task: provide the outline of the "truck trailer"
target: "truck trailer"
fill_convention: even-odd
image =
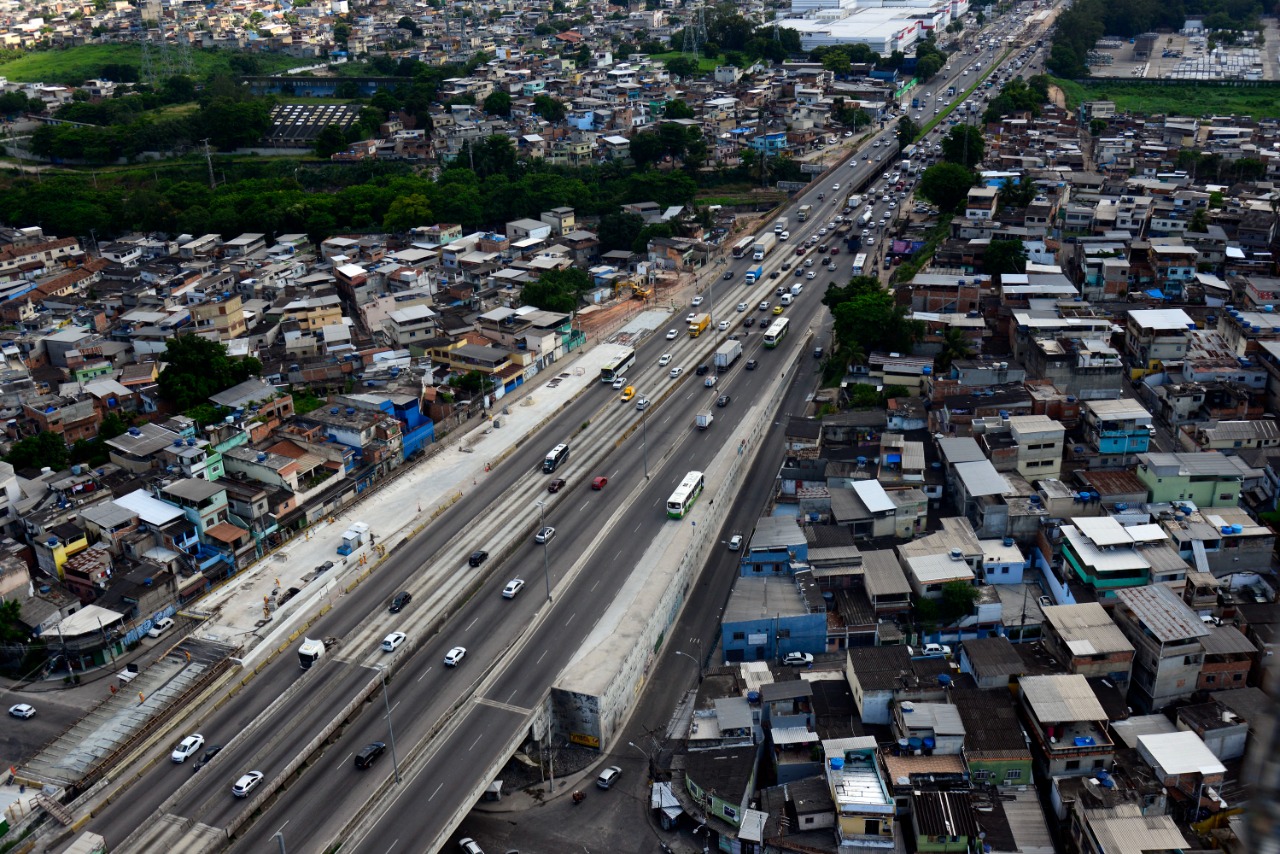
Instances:
[[[740,341],[730,340],[723,343],[715,352],[713,362],[717,372],[722,373],[728,370],[737,359],[742,355],[743,349]]]
[[[711,318],[709,314],[705,313],[701,313],[696,315],[688,327],[688,333],[691,338],[696,338],[709,326]]]
[[[765,256],[777,245],[777,236],[773,233],[764,233],[758,236],[753,248],[753,260],[758,261],[764,260]]]
[[[748,269],[745,275],[744,280],[747,285],[751,285],[760,280],[764,277],[762,264],[749,269]]]
[[[714,415],[710,412],[696,414],[695,419],[695,425],[700,430],[704,430],[708,428],[714,420]]]

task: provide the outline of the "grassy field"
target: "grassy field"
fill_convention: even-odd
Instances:
[[[140,68],[142,63],[142,51],[139,45],[112,44],[108,45],[89,45],[71,48],[27,53],[13,60],[0,64],[0,75],[17,82],[41,82],[77,85],[85,80],[99,76],[103,66],[111,64],[125,64]],[[192,50],[192,59],[195,76],[199,79],[217,70],[235,74],[228,60],[235,54],[217,50]],[[269,73],[306,64],[303,60],[278,55],[256,54],[252,56],[258,63],[262,73]],[[153,62],[159,63],[159,51],[153,52]],[[171,56],[176,56],[176,50],[171,50]]]
[[[704,73],[711,73],[721,64],[721,60],[714,58],[709,58],[704,56],[700,56],[698,62],[700,71]],[[667,53],[650,55],[650,58],[659,61],[664,62],[668,60],[683,56],[683,53],[676,51],[672,51]]]
[[[1115,102],[1118,111],[1149,115],[1160,114],[1193,116],[1237,114],[1263,118],[1280,117],[1280,95],[1274,87],[1242,88],[1212,86],[1143,84],[1125,80],[1093,80],[1083,83],[1053,78],[1052,82],[1063,91],[1069,109],[1075,110],[1083,101],[1110,100]]]

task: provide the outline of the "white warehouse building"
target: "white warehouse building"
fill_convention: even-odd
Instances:
[[[852,44],[864,44],[879,55],[886,56],[896,50],[909,54],[913,45],[931,32],[940,31],[956,18],[968,11],[969,0],[910,0],[899,5],[885,5],[874,0],[792,0],[791,17],[780,19],[777,25],[795,30],[799,34],[802,48],[808,50],[821,46]]]

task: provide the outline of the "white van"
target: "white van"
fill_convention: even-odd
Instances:
[[[784,293],[780,298],[780,304],[784,306],[788,306],[792,304],[793,298],[790,293]]]
[[[790,291],[791,296],[798,296],[803,290],[803,284],[797,283],[791,286]]]

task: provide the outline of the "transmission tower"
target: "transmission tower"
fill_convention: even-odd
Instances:
[[[159,72],[162,81],[167,80],[174,75],[173,58],[169,44],[162,31],[156,30],[159,48]]]
[[[141,77],[143,82],[153,85],[155,84],[155,74],[151,49],[150,37],[148,35],[142,39],[141,46]]]
[[[194,77],[194,67],[189,34],[185,32],[182,26],[182,4],[176,4],[175,9],[177,26],[176,31],[177,42],[176,73],[190,77]]]

